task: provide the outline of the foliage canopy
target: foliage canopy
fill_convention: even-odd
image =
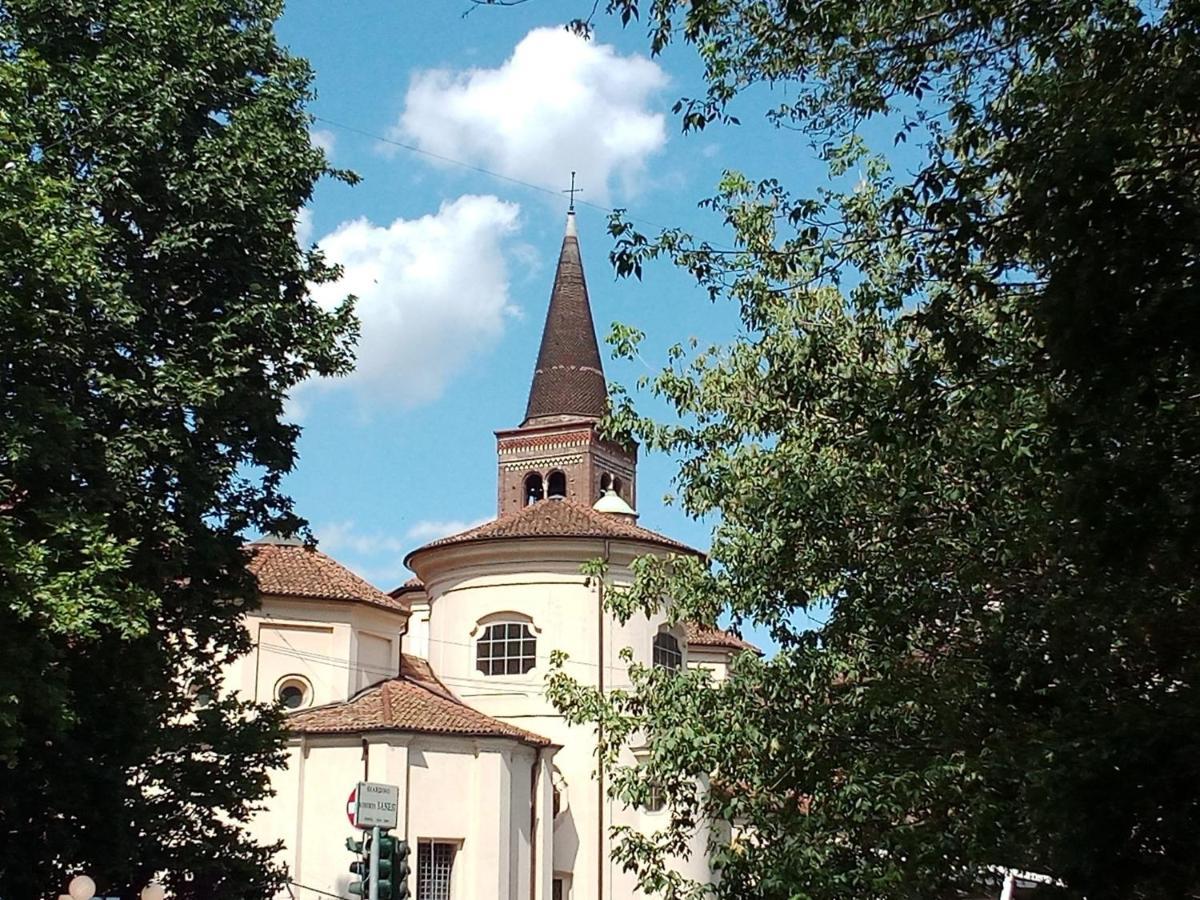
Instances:
[[[810,197],[792,191],[783,170],[759,179],[729,171],[707,205],[732,231],[732,248],[709,245],[675,228],[647,237],[619,215],[612,222],[616,270],[640,277],[645,262],[664,256],[739,308],[746,335],[723,348],[677,347],[651,387],[679,413],[672,423],[647,420],[619,393],[610,428],[680,457],[680,500],[689,514],[719,514],[708,567],[646,563],[633,590],[609,593],[622,616],[673,597],[672,615],[712,621],[721,612],[767,625],[782,649],[773,659],[741,658],[733,680],[708,686],[701,675],[635,671],[635,689],[601,698],[558,674],[552,691],[573,719],[604,721],[609,765],[632,733],[648,734],[649,763],[615,772],[613,792],[638,802],[654,783],[673,798],[671,826],[654,837],[625,832],[621,860],[669,897],[931,898],[989,890],[991,865],[1051,874],[1072,898],[1170,898],[1200,891],[1200,641],[1200,294],[1200,6],[1190,0],[1152,5],[1088,0],[993,2],[610,0],[607,11],[630,23],[645,18],[653,51],[682,39],[705,63],[707,93],[678,104],[685,130],[727,126],[772,84],[785,99],[765,115],[809,140],[829,166],[829,181]],[[743,839],[712,841],[721,881],[709,889],[682,881],[667,860],[696,826],[737,821]],[[800,627],[797,611],[827,607],[820,633]],[[637,330],[619,327],[612,337],[618,353],[634,353]],[[900,149],[871,145],[883,133]]]
[[[282,4],[273,0],[75,0],[4,0],[0,8],[0,516],[0,896],[19,899],[57,893],[69,872],[87,871],[105,893],[131,896],[162,871],[175,897],[265,897],[282,877],[268,848],[253,845],[238,829],[268,792],[267,770],[281,761],[282,723],[271,707],[223,698],[202,708],[223,663],[249,649],[241,614],[257,600],[240,548],[243,530],[292,532],[301,526],[279,484],[293,464],[297,428],[280,419],[287,390],[308,376],[344,372],[356,327],[349,306],[326,313],[309,297],[308,286],[334,274],[318,254],[297,246],[295,220],[319,176],[334,174],[308,137],[309,66],[280,48],[272,28]]]

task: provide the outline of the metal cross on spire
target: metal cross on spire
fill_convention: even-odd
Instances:
[[[576,173],[573,169],[571,173],[571,187],[561,192],[570,194],[569,212],[574,212],[575,194],[578,193],[582,193],[582,189],[575,186]]]

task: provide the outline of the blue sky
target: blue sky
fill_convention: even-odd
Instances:
[[[469,0],[431,2],[292,0],[280,25],[282,39],[316,68],[315,136],[335,163],[363,176],[360,185],[321,184],[300,226],[346,268],[345,282],[318,295],[327,304],[348,292],[359,294],[363,331],[356,374],[340,382],[307,384],[297,392],[292,413],[303,426],[299,463],[287,486],[324,549],[386,591],[405,579],[402,556],[420,543],[495,515],[495,429],[516,426],[522,418],[562,233],[570,171],[577,170],[583,201],[625,208],[645,226],[677,224],[726,243],[720,220],[695,208],[728,167],[759,177],[786,174],[793,189],[814,185],[822,171],[803,140],[746,114],[742,126],[683,136],[670,109],[677,97],[702,93],[694,54],[683,47],[651,60],[642,30],[599,16],[590,45],[561,30],[565,19],[586,14],[591,5],[538,0],[507,8],[470,8]],[[664,263],[647,269],[642,282],[616,280],[609,264],[605,212],[581,204],[578,230],[600,339],[614,320],[636,325],[647,333],[643,364],[605,360],[608,378],[633,390],[635,379],[661,364],[665,346],[693,336],[704,342],[730,340],[738,324],[731,306],[710,303],[686,276]],[[641,524],[704,548],[709,528],[660,503],[675,470],[671,459],[643,455],[638,472]],[[429,154],[444,156],[513,180],[442,162]],[[643,409],[667,412],[645,397]],[[422,155],[384,140],[422,148]]]

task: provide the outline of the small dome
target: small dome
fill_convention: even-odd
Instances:
[[[593,505],[593,509],[602,513],[636,518],[638,514],[612,489],[607,489],[599,500]]]

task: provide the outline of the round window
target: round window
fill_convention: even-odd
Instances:
[[[201,684],[192,684],[189,688],[189,693],[195,709],[204,709],[212,705],[214,699],[214,695],[209,687]]]
[[[305,683],[297,679],[288,679],[280,683],[277,692],[277,699],[286,709],[296,709],[306,704],[308,697],[308,689]]]

